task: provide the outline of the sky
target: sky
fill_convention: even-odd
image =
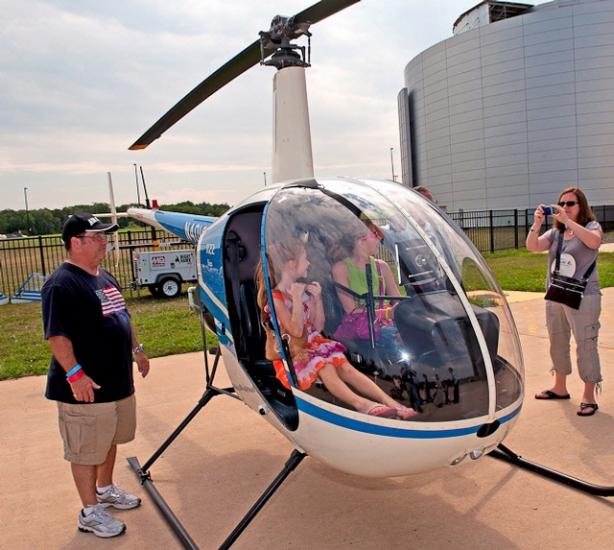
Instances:
[[[0,0],[0,194],[0,208],[24,209],[26,187],[29,209],[108,201],[107,171],[112,175],[117,205],[136,201],[135,165],[142,166],[150,197],[167,204],[185,200],[235,204],[264,185],[265,173],[270,180],[272,136],[272,68],[255,66],[205,101],[144,151],[128,151],[128,147],[163,114],[198,83],[259,37],[258,31],[267,30],[274,14],[292,15],[313,4],[313,0],[46,0]],[[403,67],[423,50],[452,35],[452,23],[463,12],[477,4],[477,0],[364,0],[311,27],[311,67],[306,71],[316,175],[392,177],[391,150],[396,174],[400,173],[397,95],[403,84]]]

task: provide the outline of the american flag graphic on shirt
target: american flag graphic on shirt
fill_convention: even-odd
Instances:
[[[126,310],[126,306],[124,298],[116,287],[111,284],[103,289],[100,289],[96,291],[101,303],[102,313],[105,317],[122,312]]]

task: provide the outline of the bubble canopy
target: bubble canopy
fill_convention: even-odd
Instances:
[[[290,284],[304,285],[293,293],[303,295],[302,317],[307,318],[310,332],[342,344],[340,348],[348,362],[397,402],[418,412],[411,422],[445,422],[487,417],[492,420],[519,405],[523,397],[524,377],[519,339],[507,302],[482,257],[460,229],[435,206],[420,195],[400,185],[389,181],[333,179],[281,187],[267,205],[262,229],[267,261],[265,268],[272,324],[282,349],[283,366],[290,385],[330,403],[351,409],[351,404],[338,397],[338,392],[326,387],[323,376],[304,382],[301,371],[304,360],[293,361],[287,345],[288,331],[279,320],[293,315]],[[281,308],[273,296],[285,299],[286,312],[276,311]],[[359,394],[361,388],[351,388]]]

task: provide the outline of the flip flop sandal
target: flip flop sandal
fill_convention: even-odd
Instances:
[[[544,390],[539,394],[535,394],[535,399],[542,400],[565,400],[570,399],[570,394],[560,395],[555,393],[550,390]]]
[[[375,404],[369,408],[366,412],[367,415],[383,418],[395,418],[397,415],[397,409],[380,404]]]
[[[402,420],[408,420],[413,417],[417,416],[418,413],[414,410],[410,408],[401,405],[401,406],[396,407],[396,413],[398,417]]]
[[[594,415],[597,410],[599,409],[598,404],[594,403],[581,403],[580,406],[580,411],[577,411],[577,415],[580,416],[590,416]],[[584,412],[586,410],[589,412]]]

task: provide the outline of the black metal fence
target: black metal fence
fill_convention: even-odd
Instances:
[[[45,277],[58,267],[66,255],[61,238],[57,235],[4,239],[0,240],[0,301],[17,296],[22,296],[27,300],[32,291],[34,299]],[[461,227],[479,250],[484,252],[523,247],[529,229],[533,221],[533,210],[514,210],[462,211],[448,213],[450,217]],[[122,232],[118,233],[120,242],[120,251],[118,264],[112,254],[108,256],[105,265],[116,277],[124,289],[128,289],[132,292],[135,279],[133,253],[154,248],[151,230]],[[605,231],[614,231],[614,205],[593,207],[593,211]],[[167,232],[157,231],[156,235],[160,248],[176,247],[189,248],[189,244],[178,240],[177,237]]]
[[[0,300],[10,298],[14,301],[28,301],[30,297],[35,299],[44,278],[56,269],[65,258],[65,250],[60,235],[13,238],[0,240]],[[148,230],[118,232],[120,248],[118,258],[113,254],[108,255],[104,265],[118,280],[123,288],[132,290],[135,278],[133,257],[135,252],[154,249],[153,233]],[[160,249],[177,248],[189,248],[191,245],[180,240],[174,235],[165,231],[156,231],[155,236]]]
[[[447,213],[464,231],[480,252],[493,252],[506,249],[523,247],[528,232],[533,222],[534,214],[534,209],[516,209],[512,210],[460,211]],[[594,214],[605,232],[614,230],[614,205],[592,207]],[[551,218],[547,218],[544,229],[550,226]]]

